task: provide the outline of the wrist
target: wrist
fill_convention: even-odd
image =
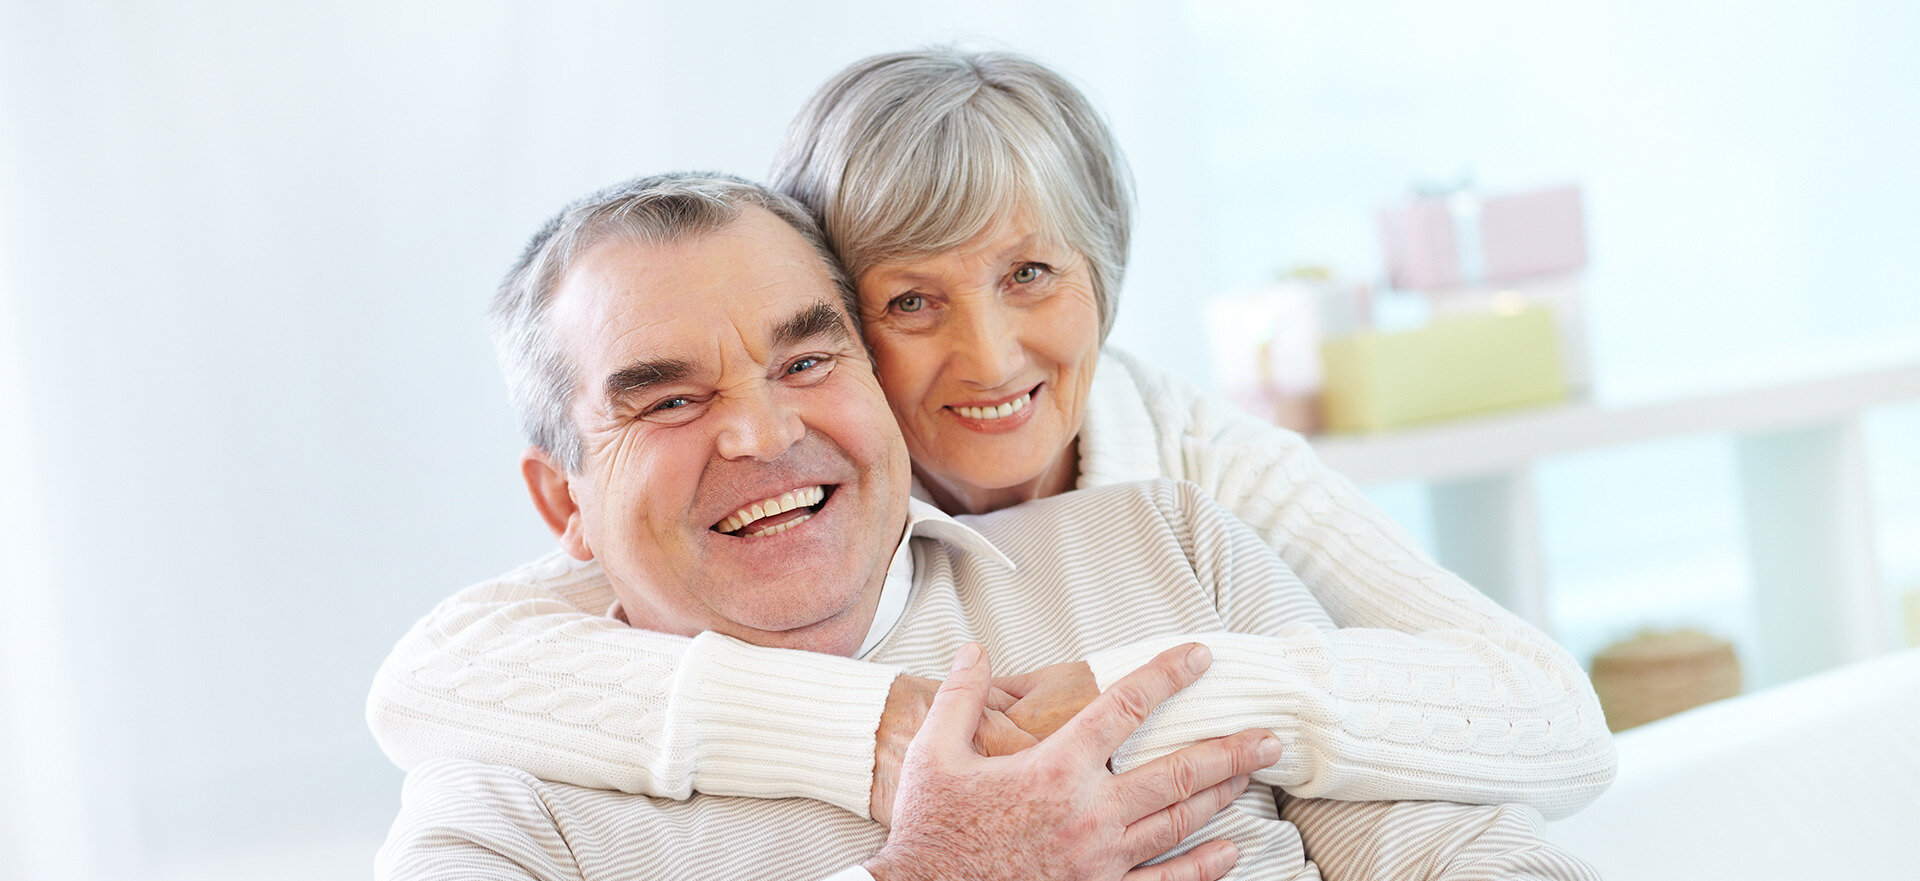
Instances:
[[[869,817],[883,825],[891,826],[891,809],[902,763],[908,747],[917,733],[938,687],[936,681],[902,672],[892,680],[874,735],[872,771],[869,794]]]
[[[915,853],[912,848],[889,844],[860,865],[877,881],[951,881],[951,879],[967,877],[967,872],[959,871],[957,866],[943,866],[943,861],[936,856],[923,853]]]

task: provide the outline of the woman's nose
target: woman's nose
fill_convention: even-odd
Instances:
[[[994,304],[969,309],[953,341],[955,362],[962,368],[962,379],[983,388],[995,388],[1017,379],[1026,362],[1025,350],[1020,341],[1021,333],[1020,317],[1002,305]]]
[[[763,387],[751,392],[724,398],[719,402],[718,429],[715,444],[717,454],[724,459],[750,459],[771,460],[783,454],[804,436],[806,429],[797,411],[782,402],[775,390]]]

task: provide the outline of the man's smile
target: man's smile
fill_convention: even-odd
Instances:
[[[812,485],[791,490],[773,497],[762,499],[743,506],[710,528],[720,533],[733,536],[755,538],[780,534],[810,519],[824,504],[832,488],[824,485]]]

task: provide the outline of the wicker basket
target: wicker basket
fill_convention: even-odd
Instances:
[[[1610,729],[1616,732],[1665,717],[1716,700],[1737,695],[1742,691],[1742,671],[1730,641],[1695,630],[1647,631],[1603,649],[1593,660],[1591,677]]]

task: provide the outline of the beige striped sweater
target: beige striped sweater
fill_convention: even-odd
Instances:
[[[1336,626],[1380,631],[1337,660],[1309,634],[1284,644],[1253,641],[1247,649],[1280,663],[1274,688],[1292,697],[1264,708],[1296,744],[1276,781],[1298,796],[1354,800],[1391,798],[1522,804],[1557,818],[1588,804],[1611,779],[1614,757],[1604,720],[1584,672],[1562,648],[1437,565],[1347,481],[1323,467],[1300,436],[1261,421],[1111,349],[1097,372],[1081,437],[1082,488],[1167,475],[1194,482],[1246,524],[1299,575]],[[669,636],[626,627],[600,614],[612,597],[598,568],[555,557],[461,592],[441,604],[404,637],[378,673],[368,705],[369,722],[384,751],[404,769],[444,756],[518,767],[550,781],[679,798],[693,793],[816,798],[864,815],[868,806],[876,723],[896,668],[884,663],[790,652],[769,669],[731,640]],[[1158,716],[1147,732],[1155,744],[1181,742],[1223,723],[1214,710],[1193,702]],[[1160,646],[1149,641],[1096,658],[1103,684]],[[1101,517],[1054,530],[1109,541],[1116,537]],[[1302,684],[1336,675],[1344,690],[1313,691]],[[1000,671],[1025,670],[1013,657],[996,661]]]
[[[1436,701],[1464,707],[1544,702],[1551,683],[1488,678],[1471,641],[1336,627],[1303,583],[1251,532],[1193,485],[1162,480],[1074,493],[964,521],[1013,561],[1014,568],[959,544],[914,537],[914,589],[901,621],[873,651],[875,662],[937,676],[964,641],[979,640],[1000,669],[1024,669],[1089,657],[1103,686],[1164,646],[1196,636],[1214,648],[1216,663],[1202,679],[1162,708],[1196,720],[1179,738],[1148,731],[1128,741],[1115,765],[1144,761],[1187,740],[1264,725],[1281,735],[1281,764],[1254,776],[1257,784],[1190,841],[1230,837],[1243,853],[1235,878],[1593,878],[1587,866],[1534,836],[1535,810],[1523,807],[1472,807],[1436,802],[1342,802],[1282,797],[1278,788],[1304,775],[1334,773],[1321,746],[1302,736],[1302,719],[1343,732],[1342,753],[1375,757],[1434,786],[1475,787],[1471,763],[1420,765],[1418,742],[1444,740],[1469,756],[1536,752],[1584,724],[1571,716],[1532,732],[1432,710]],[[860,817],[818,801],[708,796],[671,800],[544,782],[525,772],[449,759],[423,764],[408,779],[402,813],[379,860],[382,878],[821,878],[877,850],[885,830]],[[681,677],[713,675],[748,680],[790,661],[793,652],[758,648],[707,633],[696,640],[730,642],[729,668],[681,668]],[[772,683],[760,689],[761,712],[793,713],[807,722],[853,714],[854,708],[802,698]],[[626,661],[604,650],[565,665],[565,675],[605,675]],[[1427,659],[1419,668],[1385,676],[1368,659],[1412,652]],[[591,589],[571,595],[575,603],[608,605]],[[1525,763],[1509,762],[1494,771],[1516,777]],[[1585,771],[1603,786],[1611,766]],[[1553,774],[1578,778],[1582,768],[1559,768]]]

